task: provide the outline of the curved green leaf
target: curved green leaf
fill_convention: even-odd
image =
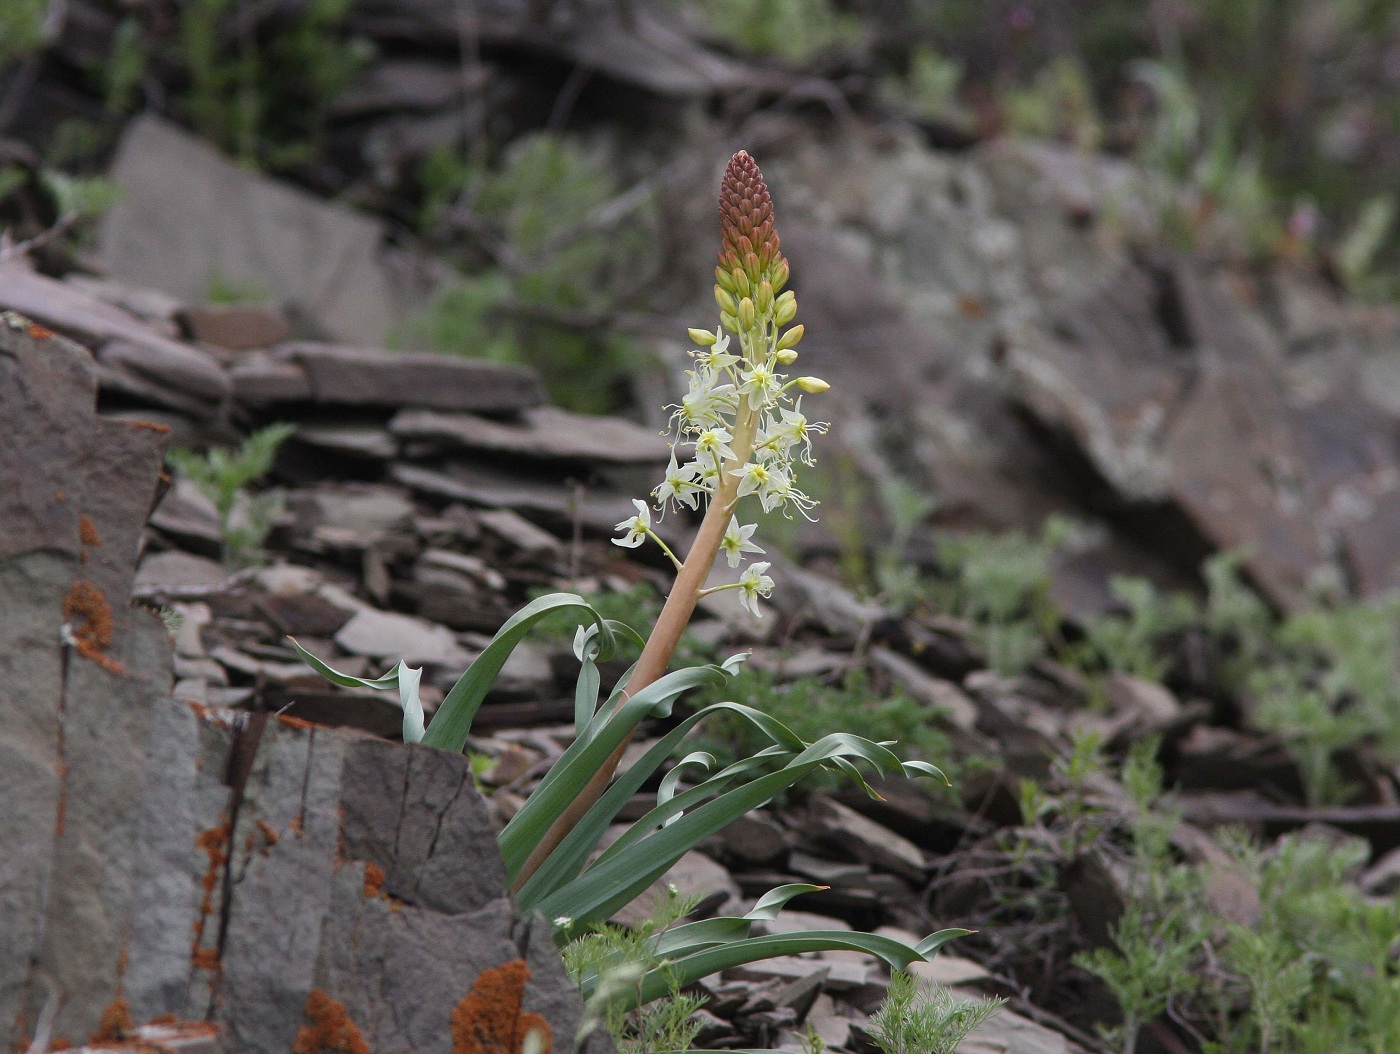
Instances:
[[[724,702],[710,705],[688,716],[654,745],[633,765],[619,776],[518,893],[521,907],[528,910],[538,901],[577,875],[609,825],[646,780],[672,755],[683,738],[699,723],[719,711],[730,712],[749,720],[771,735],[780,735],[785,742],[795,742],[800,751],[806,744],[769,715],[737,703]],[[697,788],[691,788],[671,800],[672,816],[711,795],[731,779],[768,765],[765,751],[754,758],[730,767]],[[649,828],[639,820],[606,853],[617,851],[649,832]],[[656,827],[665,822],[665,816],[655,817]],[[551,772],[561,769],[562,758]]]
[[[424,713],[419,692],[422,668],[411,668],[401,661],[378,679],[366,679],[340,673],[301,646],[295,638],[289,637],[300,657],[316,672],[329,681],[343,687],[361,687],[384,690],[397,687],[403,712],[402,734],[405,742],[416,743],[422,740],[424,732]]]
[[[825,930],[751,938],[716,945],[672,961],[647,973],[639,986],[626,996],[628,1007],[643,1005],[667,994],[674,985],[684,986],[710,974],[760,960],[781,956],[828,950],[854,950],[877,956],[893,969],[904,969],[914,961],[927,961],[929,955],[898,941],[873,934],[834,930]],[[943,939],[942,944],[961,933],[953,933]],[[585,988],[585,998],[591,993]]]
[[[584,598],[568,593],[556,593],[541,597],[528,604],[506,621],[481,654],[450,690],[427,727],[422,741],[427,745],[458,752],[462,750],[479,707],[514,648],[541,619],[557,612],[573,610],[587,617],[599,628],[600,649],[597,658],[609,658],[615,649],[616,639],[611,625]]]
[[[554,821],[577,796],[614,750],[646,715],[666,716],[679,695],[693,688],[721,683],[728,677],[720,667],[703,666],[678,670],[667,674],[620,704],[607,720],[602,713],[589,726],[591,730],[598,726],[595,735],[577,738],[555,763],[521,809],[506,826],[498,840],[510,876],[516,875],[535,846]]]

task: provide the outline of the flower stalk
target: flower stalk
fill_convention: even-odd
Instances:
[[[777,370],[794,362],[805,329],[800,325],[781,331],[796,315],[796,294],[784,288],[791,273],[774,226],[771,198],[758,166],[745,151],[731,157],[721,185],[720,210],[722,244],[716,268],[715,300],[721,314],[718,330],[688,330],[696,345],[688,392],[674,409],[672,455],[663,483],[652,493],[662,514],[669,508],[706,506],[702,522],[685,559],[681,562],[651,529],[651,509],[638,499],[636,516],[619,524],[616,544],[632,548],[654,540],[677,568],[676,579],[622,695],[628,699],[664,675],[701,596],[725,589],[739,589],[741,604],[761,618],[757,600],[772,590],[766,562],[751,563],[738,582],[706,589],[704,585],[721,550],[736,569],[746,553],[764,553],[752,539],[754,525],[740,525],[735,511],[743,497],[755,495],[764,512],[807,515],[817,503],[794,486],[794,459],[811,465],[810,438],[827,430],[824,423],[808,421],[790,392],[820,393],[830,386],[816,377],[789,379]],[[518,891],[606,790],[631,738],[624,739],[532,851],[514,882]],[[730,353],[731,335],[738,338],[738,354]],[[679,463],[678,447],[687,459]]]

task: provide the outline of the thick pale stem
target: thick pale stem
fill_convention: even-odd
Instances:
[[[701,590],[713,566],[737,499],[738,481],[733,471],[747,463],[752,453],[758,415],[745,398],[740,410],[732,443],[736,459],[725,465],[696,537],[679,572],[624,691],[629,698],[664,675],[675,650],[693,614]],[[629,733],[537,844],[514,881],[513,890],[517,892],[569,833],[605,791],[633,736]]]

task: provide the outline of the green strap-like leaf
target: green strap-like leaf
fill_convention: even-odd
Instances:
[[[711,705],[691,714],[654,745],[635,763],[621,774],[519,892],[518,899],[522,909],[527,910],[578,874],[604,832],[624,806],[651,775],[672,755],[683,738],[699,723],[718,712],[728,712],[749,720],[764,731],[780,735],[785,742],[795,742],[799,751],[806,745],[781,724],[762,712],[734,703],[725,702]],[[654,826],[660,826],[668,816],[675,815],[714,794],[732,779],[771,765],[765,752],[725,770],[702,785],[678,795],[667,804],[672,810],[660,816],[652,814],[632,825],[604,855],[619,851],[651,829],[646,825],[654,819]],[[591,771],[581,767],[580,775],[586,780]],[[562,760],[552,770],[562,770]],[[793,754],[776,759],[782,761]]]
[[[624,996],[628,1008],[650,1002],[667,994],[674,985],[684,986],[710,974],[760,960],[817,951],[838,950],[855,950],[876,956],[894,969],[906,969],[911,962],[927,961],[930,955],[895,940],[873,934],[834,930],[817,931],[759,937],[716,945],[672,961],[647,973],[638,987]],[[947,934],[939,944],[970,931],[940,931]],[[591,993],[585,988],[585,998]]]
[[[303,660],[316,672],[328,680],[343,687],[362,687],[380,690],[397,688],[403,713],[402,734],[405,742],[419,743],[424,737],[424,712],[419,692],[422,669],[409,667],[401,661],[379,679],[365,679],[340,673],[302,647],[294,638],[289,638]]]
[[[573,611],[589,619],[598,626],[601,646],[598,656],[601,660],[610,657],[615,647],[615,636],[611,627],[587,601],[575,594],[557,593],[535,599],[506,621],[478,658],[459,679],[444,699],[427,728],[423,741],[427,745],[458,752],[462,750],[479,707],[514,648],[541,619],[558,612]]]
[[[762,896],[744,918],[750,920],[772,921],[784,909],[789,901],[798,895],[826,890],[828,886],[805,883],[789,883],[774,888]]]
[[[717,666],[702,666],[673,671],[659,679],[617,707],[611,720],[603,721],[601,713],[589,727],[602,724],[590,738],[580,737],[568,748],[502,832],[498,840],[510,876],[516,875],[539,840],[633,728],[648,714],[667,715],[678,696],[691,688],[722,683],[728,675]]]
[[[883,746],[842,732],[824,737],[801,752],[780,770],[757,777],[685,813],[679,820],[643,837],[636,837],[637,828],[661,824],[686,799],[686,793],[653,810],[603,854],[585,873],[541,900],[537,907],[550,918],[562,915],[581,921],[598,921],[609,917],[659,877],[687,851],[741,815],[760,806],[816,768],[842,757],[864,760],[883,774],[900,768],[899,759]]]

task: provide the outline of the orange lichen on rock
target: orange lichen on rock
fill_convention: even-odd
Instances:
[[[318,727],[315,723],[307,720],[289,715],[279,713],[276,716],[278,721],[284,725],[291,728],[307,730],[313,730]]]
[[[153,422],[137,420],[133,420],[124,422],[130,427],[148,430],[161,434],[168,434],[171,430],[169,425]]]
[[[193,926],[194,936],[191,955],[195,967],[218,970],[219,966],[217,951],[201,947],[206,922],[214,910],[215,892],[218,888],[223,869],[228,860],[228,846],[231,835],[231,826],[228,821],[198,834],[195,845],[208,857],[208,863],[201,883],[203,892],[198,916]]]
[[[386,877],[382,869],[377,865],[371,862],[366,862],[363,885],[363,894],[366,898],[382,896],[386,880]]]
[[[123,1040],[135,1029],[128,1004],[122,995],[118,994],[103,1010],[97,1031],[89,1038],[92,1044]]]
[[[121,665],[104,654],[112,642],[113,622],[110,605],[100,589],[92,583],[82,579],[75,579],[62,603],[62,611],[75,645],[80,654],[113,673],[126,673]]]
[[[32,339],[39,340],[48,339],[54,335],[54,331],[36,322],[30,321],[26,328],[27,335]]]
[[[95,547],[102,545],[102,540],[94,522],[88,515],[84,514],[79,516],[78,525],[79,539],[83,545]]]
[[[451,1019],[453,1054],[521,1054],[527,1036],[535,1032],[543,1036],[542,1054],[552,1054],[552,1031],[542,1015],[522,1011],[522,1000],[530,972],[523,960],[516,960],[481,972],[470,992],[455,1006]]]
[[[319,989],[313,989],[308,995],[304,1010],[310,1023],[300,1028],[295,1038],[291,1054],[370,1054],[369,1048],[358,1028],[349,1017],[343,1004]]]

